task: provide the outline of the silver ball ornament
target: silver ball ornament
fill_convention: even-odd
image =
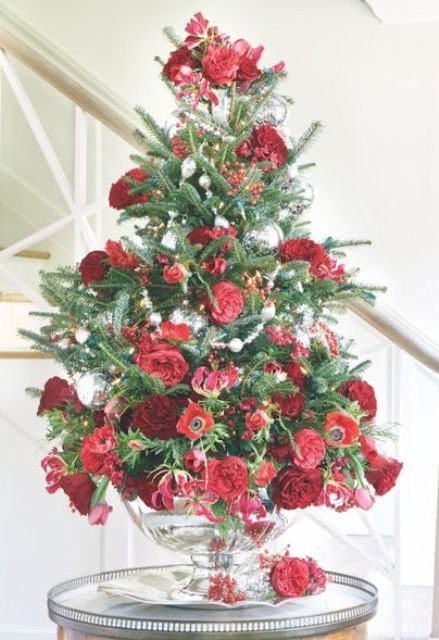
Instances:
[[[245,249],[249,251],[253,251],[260,254],[276,251],[278,248],[280,243],[283,239],[283,234],[282,230],[277,223],[270,220],[263,220],[258,222],[253,229],[245,233],[242,242]]]
[[[197,167],[196,163],[194,159],[190,157],[188,157],[183,160],[181,167],[181,174],[183,179],[187,179],[193,176],[196,171]]]
[[[238,338],[235,338],[231,339],[227,346],[230,351],[234,353],[239,353],[243,348],[244,344],[242,340]]]
[[[85,344],[90,336],[90,333],[87,329],[83,328],[78,328],[75,332],[75,339],[77,343],[81,345]]]
[[[200,314],[193,311],[189,308],[177,308],[170,314],[169,319],[172,323],[177,324],[187,324],[190,328],[193,334],[197,335],[207,327],[207,318]]]
[[[177,240],[176,234],[169,230],[167,230],[164,234],[161,240],[161,244],[166,248],[172,250],[176,250]]]
[[[175,116],[169,116],[171,117],[166,120],[164,127],[164,129],[167,135],[171,138],[177,135],[178,131],[181,126],[181,122],[179,117]]]
[[[258,112],[257,117],[257,122],[262,123],[266,123],[278,127],[284,125],[288,118],[289,110],[288,102],[281,96],[277,95],[273,95]]]
[[[208,190],[210,187],[212,183],[210,176],[206,174],[202,174],[199,179],[198,182],[200,186],[204,189]]]
[[[299,175],[291,179],[284,185],[281,188],[284,192],[291,196],[292,200],[287,206],[290,212],[294,214],[299,214],[311,206],[314,198],[314,193],[312,185],[303,177]]]
[[[76,389],[79,400],[84,405],[89,408],[96,408],[101,406],[106,400],[110,385],[107,377],[101,369],[95,369],[81,375],[76,382]]]
[[[227,219],[223,216],[219,214],[216,214],[214,220],[214,226],[217,227],[222,227],[227,228],[229,227],[229,223]]]

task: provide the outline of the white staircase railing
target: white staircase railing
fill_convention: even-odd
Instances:
[[[104,206],[103,199],[87,205],[85,189],[86,182],[84,157],[87,142],[86,137],[85,114],[89,114],[96,119],[98,127],[102,124],[136,148],[137,144],[132,135],[136,120],[129,106],[86,71],[36,33],[4,7],[0,7],[0,65],[37,141],[55,180],[64,198],[67,209],[66,214],[55,222],[0,251],[0,272],[16,286],[17,290],[38,304],[42,303],[40,296],[3,265],[6,258],[26,250],[38,241],[49,237],[70,222],[74,221],[77,259],[82,241],[85,247],[93,248],[97,243],[96,233],[90,226],[88,218]],[[75,184],[72,192],[55,154],[23,87],[9,59],[9,55],[18,60],[52,85],[76,104],[75,131]],[[439,347],[394,312],[382,305],[372,306],[359,302],[353,302],[348,305],[350,310],[395,345],[433,372],[439,373]],[[439,638],[439,526],[436,530],[436,551],[432,637]],[[7,352],[0,352],[0,357],[15,357]]]

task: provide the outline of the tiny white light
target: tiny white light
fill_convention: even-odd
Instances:
[[[153,312],[149,317],[150,322],[155,326],[159,326],[160,325],[162,321],[162,317],[160,313],[156,312]]]
[[[241,351],[244,345],[242,340],[238,338],[233,338],[228,344],[228,349],[234,353],[237,353]]]
[[[90,332],[86,329],[84,328],[80,328],[75,331],[75,339],[77,343],[82,345],[87,341],[90,336]]]

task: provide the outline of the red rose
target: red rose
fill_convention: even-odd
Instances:
[[[176,425],[178,417],[179,402],[169,396],[157,394],[151,396],[144,402],[138,405],[135,409],[132,418],[132,427],[140,429],[147,437],[152,438],[156,437],[163,440],[177,437]]]
[[[271,164],[267,170],[272,170],[282,166],[288,161],[288,150],[284,141],[275,128],[267,124],[261,124],[253,130],[251,137],[249,141],[245,141],[238,146],[235,151],[238,157],[249,157],[251,152],[253,162],[262,162]]]
[[[217,324],[228,324],[236,319],[241,313],[244,306],[244,302],[242,294],[239,288],[234,284],[226,280],[214,284],[211,290],[215,301],[215,305],[208,299],[206,302],[206,306],[210,314],[213,321]]]
[[[133,188],[133,185],[124,178],[128,177],[136,182],[141,183],[145,181],[149,178],[149,175],[139,168],[134,168],[129,171],[112,185],[109,194],[109,203],[111,207],[120,210],[124,209],[131,205],[148,202],[148,198],[147,194],[143,193],[130,194],[130,192]]]
[[[260,78],[263,72],[257,67],[257,63],[249,56],[245,56],[240,59],[238,74],[238,80],[248,86],[254,81]]]
[[[189,368],[188,364],[177,347],[169,345],[158,344],[154,345],[147,345],[146,349],[141,351],[136,355],[135,360],[139,367],[148,374],[155,376],[161,380],[167,386],[176,385],[182,381],[188,372]]]
[[[241,158],[247,158],[251,157],[253,149],[250,140],[244,140],[236,149],[235,151],[237,156]]]
[[[262,410],[258,410],[253,413],[247,413],[245,417],[245,421],[246,425],[250,430],[254,431],[258,431],[266,427],[269,423],[269,418],[267,414]]]
[[[367,414],[361,418],[361,421],[370,421],[375,418],[377,410],[377,402],[373,386],[362,380],[352,380],[343,384],[339,389],[339,393],[353,402],[357,401],[359,407]]]
[[[289,439],[286,435],[282,435],[276,439],[272,439],[269,443],[267,447],[267,455],[271,456],[275,460],[278,462],[284,463],[290,460],[292,451],[291,446]]]
[[[214,420],[211,414],[207,412],[199,405],[190,401],[188,406],[181,416],[177,423],[176,428],[179,433],[186,436],[189,440],[196,440],[212,430],[214,426]]]
[[[277,475],[273,481],[273,501],[278,507],[287,509],[306,508],[315,502],[323,488],[323,482],[322,471],[318,468],[310,470],[304,471],[293,466],[285,466]]]
[[[299,261],[308,262],[311,275],[318,277],[328,277],[328,271],[331,267],[331,260],[325,248],[321,245],[309,239],[299,238],[301,239],[292,239],[281,242],[279,249],[279,255],[284,262]]]
[[[352,417],[340,412],[331,412],[326,415],[323,428],[326,433],[326,441],[328,446],[338,448],[351,446],[355,440],[356,441],[360,434],[358,424]]]
[[[86,286],[94,282],[98,282],[104,279],[110,267],[103,261],[107,261],[109,255],[104,251],[92,251],[84,257],[79,266],[82,281]]]
[[[212,228],[206,225],[202,225],[202,226],[194,228],[188,235],[187,237],[191,245],[199,244],[204,248],[213,241],[224,236],[237,237],[237,232],[235,228],[231,227],[216,227]],[[222,253],[226,253],[231,250],[231,245],[230,241],[225,241],[221,248]]]
[[[227,268],[228,263],[226,259],[219,257],[213,257],[203,263],[203,268],[207,271],[213,276],[220,276],[224,274]]]
[[[293,454],[292,457],[294,464],[299,468],[305,470],[313,469],[321,463],[325,456],[326,451],[325,440],[318,432],[311,428],[305,427],[294,434]]]
[[[274,464],[271,462],[263,462],[255,473],[253,478],[255,485],[262,487],[266,487],[273,479],[276,475],[276,470]]]
[[[190,329],[188,325],[184,323],[179,324],[175,324],[169,321],[163,321],[160,326],[160,330],[161,334],[165,340],[183,342],[190,341],[193,337],[191,333]]]
[[[275,394],[272,399],[275,403],[279,405],[279,410],[281,415],[288,418],[292,419],[296,419],[302,414],[304,407],[304,399],[303,395],[299,392],[299,393],[284,395]]]
[[[218,46],[210,45],[202,61],[205,78],[214,85],[229,85],[236,79],[239,66],[240,58],[239,53],[232,48],[223,46]]]
[[[140,264],[136,256],[124,250],[121,243],[116,241],[108,240],[105,246],[105,249],[108,255],[108,263],[115,268],[133,270]]]
[[[283,368],[284,372],[287,373],[288,378],[292,380],[297,387],[301,390],[304,390],[306,385],[306,379],[305,375],[301,366],[298,362],[293,362],[286,364]]]
[[[64,409],[67,404],[73,405],[78,413],[81,410],[82,406],[77,396],[76,391],[73,386],[68,383],[68,381],[59,377],[55,376],[46,381],[40,400],[37,415],[41,415],[46,411],[57,409]]]
[[[172,265],[165,266],[163,270],[163,277],[165,281],[169,284],[177,284],[182,282],[186,279],[187,273],[185,267],[180,263],[176,263]]]
[[[370,469],[365,472],[365,476],[368,482],[374,487],[376,494],[380,496],[384,495],[393,488],[400,473],[403,465],[398,460],[377,454],[370,463]]]
[[[276,563],[271,572],[270,577],[270,581],[273,588],[281,597],[300,597],[304,595],[308,588],[310,580],[309,570],[306,562],[298,558],[293,558],[285,555],[281,560]]]
[[[196,66],[197,62],[188,48],[182,45],[178,50],[171,52],[170,56],[163,68],[163,72],[166,77],[177,86],[185,84],[190,80],[193,70]]]
[[[82,515],[87,515],[90,510],[91,500],[95,490],[96,486],[87,473],[74,473],[76,474],[66,475],[61,478],[60,484],[64,492],[69,498],[74,508]]]
[[[237,456],[226,456],[225,458],[219,459],[213,459],[208,462],[206,473],[206,477],[208,489],[218,495],[221,499],[228,500],[232,500],[238,497],[247,491],[248,487],[248,469],[246,464],[243,459]]]
[[[191,450],[184,454],[183,459],[184,465],[187,470],[191,472],[198,473],[204,468],[205,464],[205,455],[201,449],[196,448]]]

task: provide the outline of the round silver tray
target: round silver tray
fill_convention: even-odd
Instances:
[[[378,595],[376,587],[368,581],[344,574],[327,572],[332,579],[323,595],[299,607],[286,603],[279,609],[257,608],[214,610],[178,609],[164,606],[130,602],[121,598],[111,597],[97,590],[102,582],[144,571],[146,567],[105,572],[70,580],[53,587],[48,594],[49,617],[60,626],[85,633],[130,640],[162,640],[166,638],[180,638],[184,634],[191,633],[191,639],[204,640],[208,637],[215,638],[227,633],[227,639],[244,638],[251,636],[252,640],[261,640],[273,637],[290,638],[321,634],[358,625],[373,617],[377,609]]]

